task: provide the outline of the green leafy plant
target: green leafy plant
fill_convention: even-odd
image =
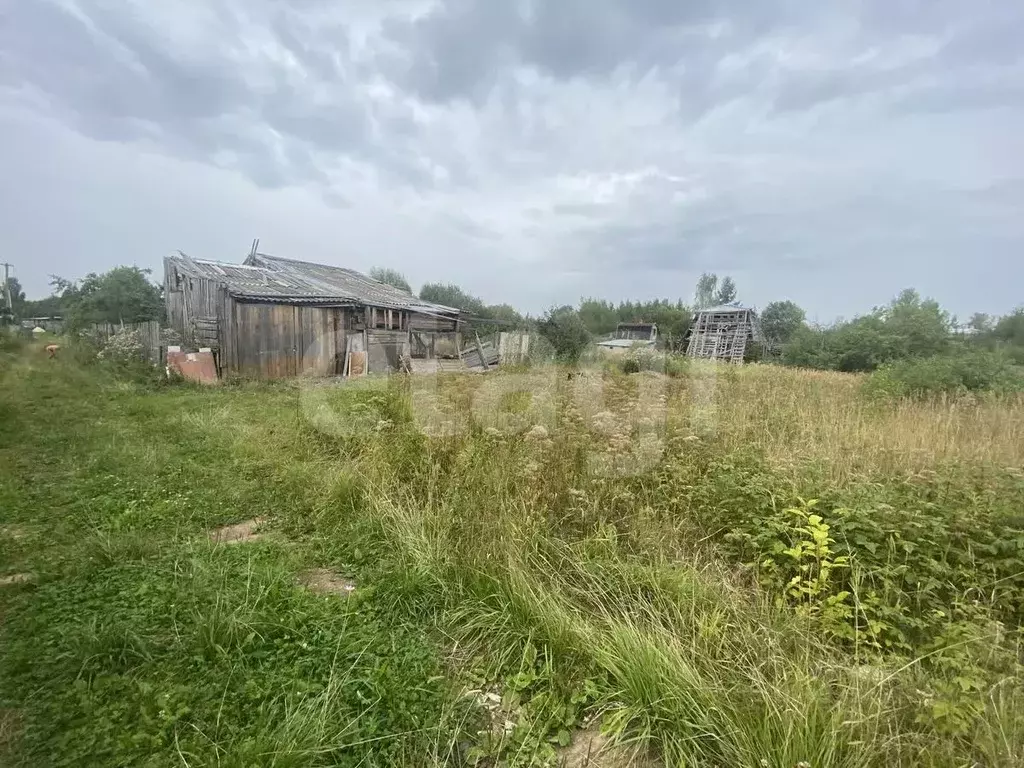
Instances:
[[[731,540],[754,550],[758,558],[749,564],[757,569],[761,584],[779,593],[779,598],[796,607],[800,614],[819,622],[825,630],[839,637],[853,637],[849,621],[853,614],[849,590],[840,588],[836,575],[849,569],[849,555],[836,554],[834,538],[830,534],[830,527],[815,510],[819,503],[817,499],[799,499],[798,505],[785,508],[760,531],[756,533],[734,531],[730,536]]]
[[[963,393],[990,393],[1003,395],[1024,392],[1024,370],[1015,364],[1010,357],[1000,352],[977,350],[959,350],[955,354],[894,362],[886,365],[875,371],[865,383],[865,390],[869,396],[893,399],[908,397],[923,397]]]

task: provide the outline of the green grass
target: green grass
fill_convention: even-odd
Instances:
[[[273,531],[288,512],[299,516],[312,505],[300,480],[266,459],[236,452],[236,435],[200,427],[202,420],[226,407],[259,405],[261,417],[294,425],[297,410],[287,390],[208,392],[191,389],[148,390],[60,362],[6,367],[3,380],[4,423],[0,435],[0,457],[4,471],[0,573],[30,572],[36,581],[0,591],[3,640],[0,668],[0,708],[18,713],[19,728],[4,765],[276,765],[404,765],[446,761],[466,718],[443,678],[439,645],[421,627],[379,609],[371,585],[347,599],[314,594],[298,585],[297,575],[316,560],[309,547],[281,536],[233,546],[211,544],[206,531],[220,524],[267,514]],[[352,569],[347,562],[328,562],[337,569]]]
[[[247,384],[211,389],[136,382],[107,368],[12,347],[0,356],[0,574],[31,572],[34,583],[0,588],[0,745],[3,765],[554,765],[578,730],[595,721],[639,765],[780,766],[1019,765],[1024,756],[1020,626],[1024,601],[1024,451],[1021,402],[883,404],[862,400],[859,379],[756,367],[721,372],[694,366],[675,379],[605,374],[602,396],[571,397],[578,383],[541,369],[515,380],[502,374],[335,387]],[[327,567],[358,581],[353,597],[320,596],[299,585],[300,574],[311,567]],[[229,546],[210,543],[210,528],[256,517],[268,519],[263,539]],[[654,459],[634,449],[663,437]],[[522,435],[547,418],[549,435]]]

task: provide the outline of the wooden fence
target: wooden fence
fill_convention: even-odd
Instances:
[[[530,334],[522,331],[499,332],[497,346],[500,365],[519,364],[525,363],[529,358],[529,354],[531,338]]]
[[[154,320],[138,323],[127,323],[123,325],[107,323],[99,323],[89,326],[88,334],[103,344],[121,330],[130,331],[138,331],[147,359],[156,364],[163,363],[163,351],[161,343],[161,325],[159,321]]]

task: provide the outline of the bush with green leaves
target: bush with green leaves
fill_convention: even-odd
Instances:
[[[118,364],[123,364],[136,361],[144,357],[145,352],[139,331],[130,329],[121,329],[109,337],[97,354],[98,359]]]
[[[131,266],[118,266],[103,274],[90,273],[79,283],[61,278],[55,278],[54,285],[60,293],[69,330],[85,328],[94,323],[106,323],[119,324],[144,322],[162,317],[165,311],[160,287],[150,281],[150,270]]]
[[[893,362],[878,368],[865,383],[865,390],[870,396],[892,399],[962,393],[967,392],[1005,394],[1024,392],[1024,370],[1007,355],[997,351],[959,349],[955,353]]]
[[[951,325],[949,316],[934,300],[921,298],[915,291],[907,289],[885,307],[878,308],[869,314],[825,328],[796,327],[782,351],[782,361],[794,366],[853,372],[870,372],[889,362],[913,358],[932,356],[946,352],[951,347],[950,334]]]
[[[630,349],[621,359],[620,369],[625,373],[638,373],[642,371],[663,371],[665,359],[664,355],[657,353],[651,348],[638,345]]]
[[[560,361],[573,363],[579,360],[590,343],[591,335],[580,315],[575,309],[569,306],[550,309],[538,325],[539,332],[553,347],[556,356]]]
[[[26,343],[26,339],[15,326],[9,329],[5,328],[0,328],[0,352],[15,353],[22,351]]]

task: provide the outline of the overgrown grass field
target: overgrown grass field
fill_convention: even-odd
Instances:
[[[1024,613],[1024,400],[1003,397],[887,402],[868,395],[862,377],[770,367],[675,366],[673,376],[593,370],[574,377],[554,367],[480,376],[198,387],[132,379],[109,366],[67,356],[52,361],[35,347],[0,353],[0,765],[288,766],[589,765],[680,766],[1016,766],[1024,763],[1024,688],[1020,629]],[[355,581],[352,595],[322,594],[305,586],[305,574],[316,567]],[[255,518],[265,520],[255,540],[224,545],[208,535],[219,526]]]

